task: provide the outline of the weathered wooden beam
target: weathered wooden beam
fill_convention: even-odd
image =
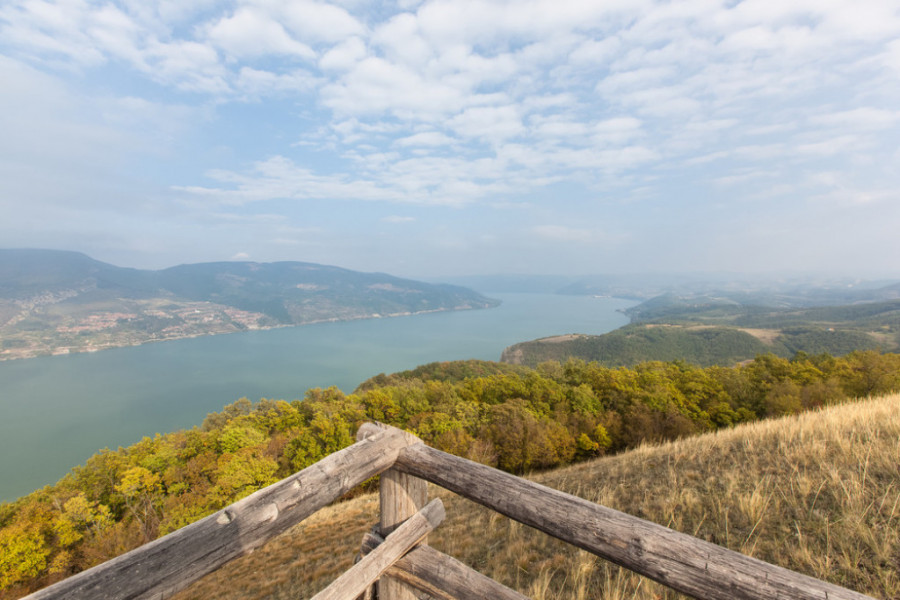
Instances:
[[[427,482],[395,469],[389,469],[380,475],[379,499],[380,515],[379,530],[382,536],[388,535],[401,524],[425,505],[427,500]]]
[[[427,498],[427,483],[423,480],[394,469],[390,469],[381,474],[379,488],[380,521],[379,530],[382,536],[387,536],[425,505]],[[380,578],[377,583],[377,596],[379,600],[416,600],[415,594],[402,582],[388,576]],[[426,543],[423,538],[422,543]]]
[[[440,600],[529,600],[529,598],[478,572],[452,557],[429,546],[419,545],[401,558],[384,573],[400,580],[431,596]],[[362,553],[370,552],[379,546],[384,540],[370,533],[363,538]]]
[[[685,594],[704,600],[771,600],[788,598],[802,600],[873,600],[868,596],[761,561],[659,525],[434,449],[420,443],[401,450],[396,468],[434,483],[521,522],[627,568]]]
[[[265,488],[207,517],[125,554],[27,596],[27,600],[63,599],[74,600],[161,598],[172,594],[237,557],[253,550],[341,496],[362,482],[390,468],[397,458],[399,451],[412,441],[404,432],[394,429],[380,431],[279,482]]]
[[[312,600],[350,600],[359,596],[392,565],[442,522],[446,512],[440,499],[435,499],[393,531],[378,548],[365,556],[356,564],[337,578],[326,588],[314,596]]]
[[[427,482],[394,469],[390,469],[381,474],[379,485],[379,500],[380,512],[379,531],[382,536],[386,536],[425,505],[427,500]],[[415,594],[402,582],[390,577],[382,577],[377,582],[377,597],[381,600],[416,600]],[[380,423],[368,423],[360,427],[358,438],[388,429],[395,429]],[[404,432],[410,444],[422,441],[412,434]]]

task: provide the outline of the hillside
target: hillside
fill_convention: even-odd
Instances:
[[[728,428],[734,425],[842,403],[851,398],[900,391],[900,355],[857,352],[842,358],[823,356],[783,359],[766,354],[738,367],[704,369],[684,363],[649,362],[627,370],[576,361],[545,363],[537,370],[481,361],[437,363],[401,373],[375,376],[350,395],[335,388],[308,390],[303,401],[240,400],[207,417],[201,427],[146,438],[127,448],[100,451],[57,483],[0,506],[0,599],[16,598],[173,531],[312,464],[352,442],[359,424],[373,420],[408,429],[433,447],[514,473],[551,469],[640,446]]]
[[[896,345],[886,337],[857,330],[799,326],[772,329],[673,323],[638,323],[601,335],[569,334],[519,343],[504,349],[500,360],[508,364],[535,366],[547,360],[564,361],[570,358],[599,362],[608,366],[630,366],[651,360],[671,361],[682,360],[703,366],[718,365],[730,365],[767,353],[789,358],[797,353],[844,355],[856,350],[895,349]]]
[[[763,301],[759,294],[743,298],[737,294],[713,297],[700,295],[683,296],[667,294],[646,301],[625,311],[632,319],[632,324],[602,335],[570,334],[518,343],[504,350],[501,361],[513,364],[533,366],[547,360],[563,361],[569,358],[597,361],[610,366],[631,365],[650,360],[683,360],[701,365],[731,365],[763,353],[789,357],[796,353],[844,355],[856,350],[872,350],[893,351],[900,346],[900,300],[892,300],[828,306],[773,306],[778,302],[771,297],[768,305],[747,303]],[[896,291],[895,286],[877,289],[878,294],[887,295]],[[790,302],[799,302],[795,296]]]
[[[900,454],[900,395],[837,406],[794,417],[754,423],[661,445],[648,445],[614,457],[603,458],[530,477],[540,483],[638,516],[779,565],[883,599],[900,598],[900,493],[897,465]],[[678,598],[682,596],[433,486],[429,494],[442,498],[447,508],[447,521],[428,537],[431,545],[536,600],[597,598],[602,600]],[[371,494],[327,508],[253,554],[233,562],[175,597],[181,600],[310,597],[351,565],[363,535],[377,520],[377,496]]]
[[[774,347],[746,332],[731,328],[706,326],[689,328],[671,325],[629,325],[609,333],[597,336],[580,334],[557,336],[519,343],[505,349],[501,356],[501,362],[519,365],[535,366],[547,360],[563,361],[572,358],[598,362],[611,366],[631,366],[647,360],[682,360],[699,365],[732,364],[751,357],[769,352],[784,354],[783,349]]]
[[[226,262],[183,265],[157,271],[121,268],[95,260],[81,253],[46,250],[0,250],[0,359],[94,350],[161,340],[326,321],[395,316],[424,312],[494,307],[497,302],[463,287],[423,283],[379,273],[362,273],[331,266],[299,262],[256,263],[248,262]]]
[[[688,322],[709,324],[766,327],[790,325],[816,324],[823,326],[891,327],[900,323],[900,299],[898,295],[898,286],[887,286],[868,292],[858,291],[856,300],[824,291],[809,290],[805,296],[780,296],[760,294],[726,294],[718,295],[696,294],[663,294],[624,311],[636,322]]]

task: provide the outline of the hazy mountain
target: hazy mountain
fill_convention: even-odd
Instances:
[[[892,300],[900,298],[900,283],[891,280],[871,281],[847,278],[827,278],[812,276],[747,276],[735,274],[648,274],[644,275],[618,275],[585,277],[559,289],[557,293],[577,295],[597,295],[646,299],[651,301],[636,307],[634,316],[645,309],[664,304],[696,305],[701,304],[727,304],[754,305],[779,308],[821,306]]]
[[[494,307],[498,302],[463,287],[419,282],[380,273],[363,273],[331,266],[300,262],[255,263],[251,262],[220,262],[182,265],[158,271],[123,268],[101,262],[80,253],[50,250],[0,250],[0,359],[128,345],[155,340],[314,322],[400,315],[423,312]]]

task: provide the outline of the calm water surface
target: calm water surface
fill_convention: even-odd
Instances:
[[[307,388],[336,386],[349,393],[361,382],[376,374],[409,369],[428,362],[473,358],[497,361],[503,348],[516,342],[565,333],[604,333],[626,324],[628,319],[617,311],[635,304],[629,300],[543,294],[490,294],[504,303],[498,308],[324,324],[171,341],[93,353],[0,362],[0,501],[8,501],[56,480],[99,449],[131,444],[145,436],[199,425],[207,414],[241,398],[300,399]]]

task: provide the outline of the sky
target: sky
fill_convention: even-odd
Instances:
[[[507,273],[576,274],[723,271],[741,273],[799,271],[873,277],[900,275],[900,4],[894,0],[594,0],[436,1],[182,0],[0,0],[0,246],[74,249],[119,266],[150,268],[219,260],[300,260],[413,277]]]

